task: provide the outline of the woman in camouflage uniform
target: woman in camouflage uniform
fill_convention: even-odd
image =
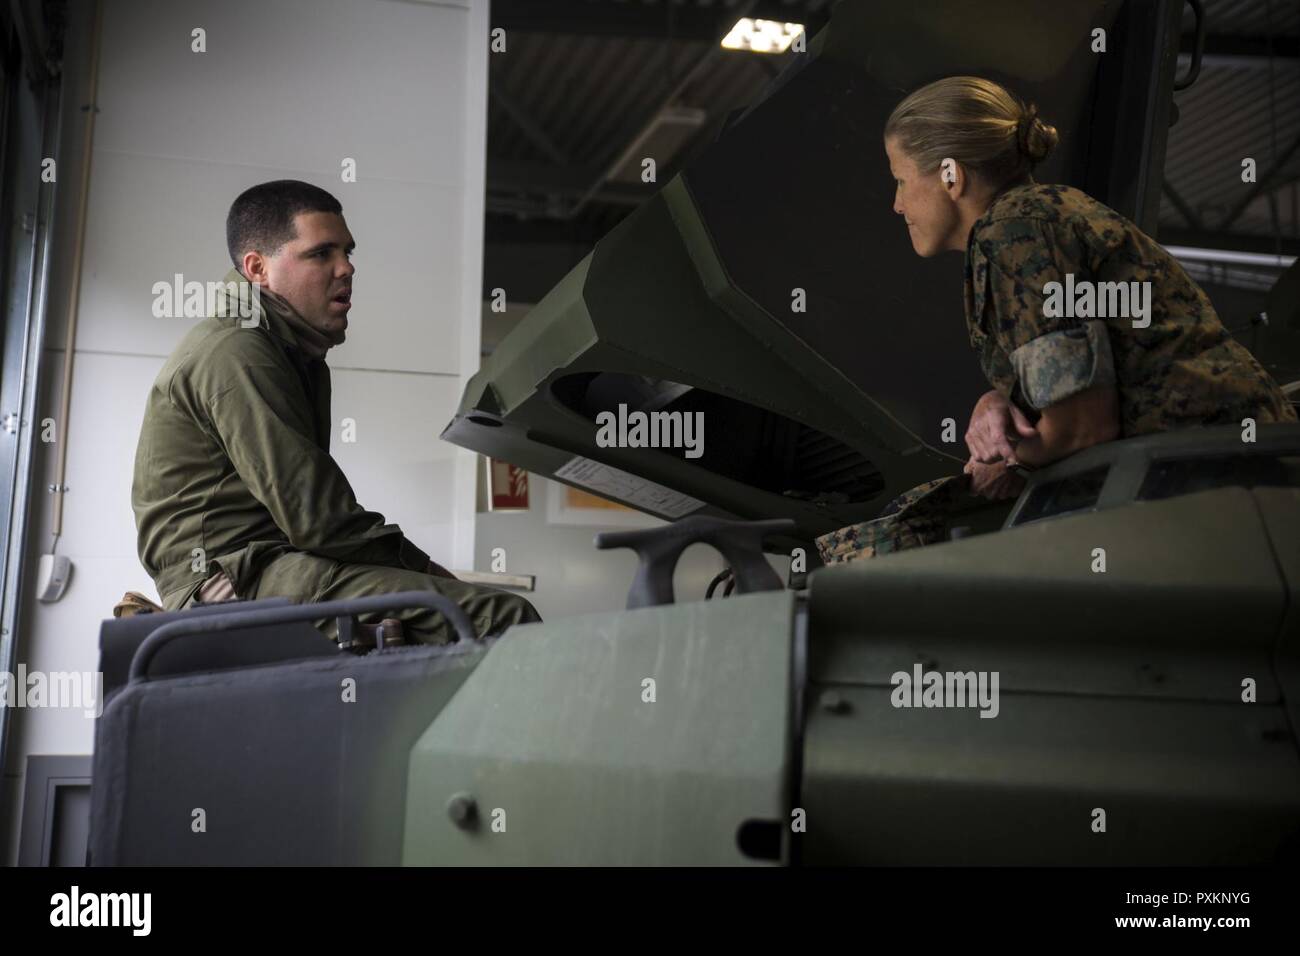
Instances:
[[[1296,421],[1295,413],[1270,375],[1224,328],[1206,295],[1167,252],[1129,220],[1075,188],[1034,183],[1031,170],[1056,146],[1057,131],[1000,85],[978,77],[958,76],[931,83],[902,100],[885,124],[884,144],[897,185],[894,210],[904,217],[915,252],[927,257],[946,251],[965,252],[965,309],[970,339],[992,388],[976,403],[965,438],[971,456],[961,477],[926,483],[893,501],[878,520],[831,533],[818,542],[826,560],[843,560],[944,540],[947,532],[943,514],[968,491],[991,499],[1016,496],[1024,483],[1019,471],[1043,466],[1100,442],[1195,425]]]

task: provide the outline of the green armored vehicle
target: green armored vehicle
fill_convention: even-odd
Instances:
[[[106,623],[101,641],[109,700],[97,732],[91,837],[92,863],[678,864],[1001,863],[1184,864],[1295,860],[1300,819],[1300,425],[1196,429],[1099,445],[1034,474],[1018,501],[971,508],[958,541],[820,569],[814,538],[875,516],[901,490],[960,469],[966,456],[942,436],[985,389],[960,320],[961,266],[914,256],[889,208],[893,188],[879,140],[885,117],[904,92],[943,74],[987,74],[1034,100],[1061,130],[1063,145],[1038,178],[1075,185],[1152,229],[1172,100],[1180,4],[1152,0],[992,0],[978,5],[842,3],[809,48],[698,160],[620,224],[530,313],[473,380],[443,438],[671,520],[664,528],[602,536],[601,546],[636,548],[642,561],[626,610],[521,626],[478,644],[455,607],[421,591],[300,608],[281,601],[242,603]],[[421,602],[444,611],[468,638],[448,647],[380,647],[356,656],[354,616]],[[618,409],[696,416],[709,426],[699,454],[599,442],[599,424]],[[672,567],[684,547],[702,539],[724,553],[740,593],[722,600],[673,600]],[[1271,370],[1288,380],[1290,328],[1275,322]],[[306,622],[338,615],[342,651]],[[772,570],[763,550],[793,557],[788,581]],[[1104,56],[1090,49],[1095,29],[1110,39]]]

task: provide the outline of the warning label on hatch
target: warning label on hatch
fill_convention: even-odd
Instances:
[[[642,510],[676,519],[684,516],[704,506],[704,502],[618,469],[581,457],[574,457],[555,473],[555,478],[562,479],[606,497],[615,499]]]

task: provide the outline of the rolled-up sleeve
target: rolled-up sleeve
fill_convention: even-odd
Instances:
[[[1103,321],[1091,320],[1077,328],[1065,329],[1041,335],[1015,350],[1009,358],[1026,400],[1033,408],[1041,410],[1095,386],[1115,384],[1116,380],[1108,331]]]
[[[1067,223],[1028,218],[1000,221],[994,234],[980,242],[980,251],[987,260],[987,295],[994,314],[988,331],[1000,351],[1006,355],[1024,401],[1039,411],[1095,386],[1116,384],[1116,376],[1108,328],[1104,321],[1061,314],[1070,310],[1063,296],[1070,275],[1075,283],[1091,280],[1092,251],[1082,237]],[[1051,312],[1047,310],[1052,282],[1058,284]]]
[[[226,382],[207,402],[208,416],[233,465],[253,495],[265,506],[281,530],[296,549],[343,561],[426,571],[430,557],[406,538],[398,525],[386,523],[384,515],[361,508],[346,477],[331,456],[316,443],[310,407],[297,389],[287,388],[283,371],[272,364],[231,364],[225,368]]]

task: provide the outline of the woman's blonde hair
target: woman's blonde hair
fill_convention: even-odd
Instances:
[[[903,150],[922,171],[928,173],[938,169],[945,157],[954,159],[996,189],[1028,177],[1033,167],[1050,153],[1058,141],[1057,129],[1038,120],[1036,105],[1027,106],[996,82],[973,76],[955,76],[935,81],[910,94],[894,109],[885,126],[884,138],[896,137]]]

